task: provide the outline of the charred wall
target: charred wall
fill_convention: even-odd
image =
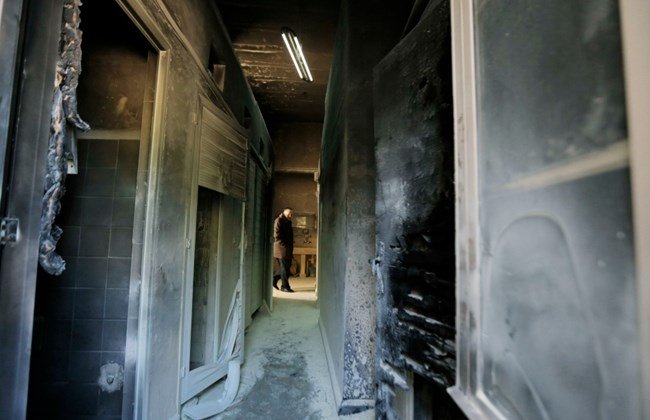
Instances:
[[[151,418],[169,418],[179,413],[180,351],[183,299],[189,230],[196,228],[187,224],[192,198],[197,115],[200,111],[200,98],[206,98],[248,128],[251,157],[248,194],[246,220],[254,221],[246,224],[246,267],[252,267],[254,258],[264,261],[268,232],[258,216],[269,213],[270,203],[265,194],[272,159],[269,133],[217,12],[211,2],[165,2],[158,0],[124,0],[124,4],[164,51],[161,69],[166,69],[160,91],[146,90],[139,69],[156,68],[157,61],[139,53],[139,40],[126,28],[132,24],[116,2],[86,2],[81,15],[96,23],[85,28],[86,43],[82,42],[87,72],[81,76],[82,80],[94,71],[93,83],[80,87],[80,113],[87,115],[94,130],[80,141],[81,165],[87,176],[71,177],[61,219],[64,229],[60,251],[70,259],[69,269],[62,278],[50,279],[46,289],[39,290],[41,325],[37,325],[34,337],[35,346],[52,354],[41,359],[34,369],[51,387],[43,393],[54,406],[35,396],[34,404],[42,404],[46,414],[70,418],[76,415]],[[225,234],[233,245],[224,259],[230,277],[239,277],[239,246],[242,203],[232,198],[225,207],[225,219],[232,228]],[[120,151],[141,143],[134,139],[100,138],[107,132],[149,133],[154,101],[161,115],[160,135],[152,139],[152,149],[122,156]],[[97,364],[109,361],[123,362],[125,369],[124,400],[121,392],[99,396]],[[208,71],[211,50],[227,68],[225,84],[222,92]],[[116,205],[101,205],[129,197],[132,204],[121,212],[124,225],[114,225]],[[258,285],[267,275],[261,271],[246,270],[248,284],[256,275]],[[120,12],[120,22],[97,10],[110,6]],[[149,209],[151,231],[144,232],[144,208]],[[129,196],[115,196],[122,180],[130,191]],[[148,248],[155,251],[145,255],[141,252],[145,233],[150,240]],[[131,177],[120,179],[121,165],[128,164]],[[129,272],[129,267],[151,267],[146,277],[138,270]],[[135,393],[136,364],[143,386]],[[139,319],[141,297],[147,309],[145,319]],[[125,41],[124,48],[115,49],[113,43]],[[137,224],[141,229],[136,236],[130,224]],[[93,206],[78,203],[89,198]],[[147,334],[138,334],[142,324]],[[111,267],[119,259],[120,267]]]
[[[375,169],[373,124],[372,69],[379,61],[398,41],[410,8],[409,2],[398,4],[388,1],[342,1],[334,58],[326,100],[326,111],[322,142],[320,185],[321,213],[319,291],[321,314],[321,327],[328,351],[335,390],[341,414],[357,411],[372,405],[375,396],[374,339],[375,311],[375,282],[370,261],[374,258],[375,224]]]
[[[322,123],[286,122],[275,125],[272,130],[272,135],[274,143],[274,192],[272,209],[274,217],[280,213],[287,206],[293,208],[295,215],[307,214],[318,217],[318,187],[316,178],[320,153],[320,141],[323,125]],[[296,246],[316,246],[316,233],[314,229],[310,229],[311,244],[305,244],[305,237],[302,233],[302,229],[295,229]]]
[[[274,169],[277,171],[290,172],[302,171],[300,172],[315,172],[318,170],[320,153],[320,145],[323,127],[323,123],[314,123],[295,122],[291,123],[282,123],[276,124],[272,130],[272,136],[274,140],[274,150],[275,154]]]
[[[317,185],[312,174],[276,173],[274,182],[275,184],[275,189],[273,209],[273,214],[277,215],[287,206],[292,208],[295,213],[304,213],[317,214],[317,199],[316,195]]]
[[[93,130],[137,130],[141,128],[147,69],[147,57],[151,47],[143,36],[121,11],[117,5],[110,4],[104,7],[88,6],[82,8],[81,30],[83,31],[82,46],[82,73],[78,90],[79,107],[83,109],[83,117],[89,124]],[[120,21],[122,30],[114,31],[115,21]]]
[[[264,185],[269,179],[264,169],[270,167],[270,137],[263,118],[240,66],[218,12],[212,2],[186,2],[147,0],[138,0],[168,40],[169,68],[164,94],[164,123],[158,160],[155,202],[149,204],[155,207],[151,248],[156,251],[150,256],[151,276],[142,286],[150,314],[147,326],[146,348],[140,350],[139,361],[147,361],[141,368],[145,384],[139,402],[141,416],[148,418],[168,418],[179,413],[179,387],[181,327],[186,260],[186,240],[189,230],[195,227],[182,222],[189,217],[194,165],[194,149],[196,141],[196,126],[192,121],[200,111],[200,96],[204,97],[234,116],[248,130],[250,149],[255,158],[251,158],[250,165],[255,168],[255,180],[249,175],[249,187],[255,181],[256,188],[248,188],[247,203],[257,202],[257,205],[247,205],[245,220],[260,220],[250,215],[257,207],[257,213],[263,215],[269,211],[263,195]],[[249,269],[266,258],[265,251],[258,252],[252,247],[246,249],[244,265],[246,281],[255,274],[260,276],[257,283],[268,277],[266,273],[255,273]],[[224,89],[220,91],[208,70],[211,49],[215,51],[221,62],[226,65]],[[264,246],[268,233],[263,227],[265,223],[257,223],[263,228],[256,230],[253,222],[246,226],[246,244]],[[232,228],[227,234],[238,235],[236,228],[241,222],[241,205],[230,204],[223,216]],[[239,267],[239,260],[232,255],[223,255],[224,260]],[[235,254],[240,242],[233,236],[231,254]]]
[[[416,374],[413,385],[415,401],[429,401],[429,405],[416,404],[416,418],[455,418],[462,416],[445,391],[455,380],[455,305],[453,117],[451,86],[451,36],[448,1],[431,1],[419,22],[377,66],[374,72],[374,105],[377,170],[377,257],[376,261],[378,334],[377,338],[378,396],[377,411],[379,418],[393,418],[393,392],[407,385],[407,370]]]
[[[150,48],[145,39],[116,4],[106,3],[100,6],[86,7],[81,27],[85,34],[83,41],[82,73],[78,91],[79,109],[92,128],[92,137],[79,132],[77,173],[68,175],[60,212],[55,222],[64,230],[58,249],[66,262],[66,268],[61,276],[52,276],[40,269],[38,273],[31,361],[28,412],[29,419],[44,416],[72,417],[78,415],[104,415],[120,418],[123,402],[133,400],[132,389],[127,390],[121,385],[111,393],[97,384],[102,367],[110,365],[124,373],[129,309],[129,290],[131,283],[132,254],[138,251],[141,241],[134,241],[134,233],[141,224],[135,214],[136,187],[142,142],[140,138],[148,81],[152,76],[148,60]],[[119,25],[123,30],[111,38],[111,25]]]

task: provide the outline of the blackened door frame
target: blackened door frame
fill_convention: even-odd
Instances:
[[[3,98],[0,108],[0,127],[2,158],[0,165],[7,179],[3,189],[6,193],[3,216],[19,218],[19,232],[16,242],[3,246],[0,262],[0,380],[0,413],[8,418],[19,419],[26,416],[38,253],[41,209],[54,82],[59,47],[58,43],[62,16],[62,0],[36,1],[9,0],[2,3],[0,28],[3,44],[0,54],[2,70],[0,80]],[[5,151],[10,171],[5,171]],[[12,108],[14,97],[16,106]]]
[[[639,312],[640,350],[643,391],[642,396],[643,405],[642,412],[643,418],[650,419],[650,186],[650,166],[647,161],[650,156],[650,120],[647,116],[648,101],[650,97],[650,50],[646,41],[650,38],[650,3],[646,0],[620,0],[619,4],[621,16],[628,126],[632,188],[632,198],[636,261],[637,289]]]
[[[127,324],[127,342],[125,352],[125,380],[122,407],[122,418],[126,420],[148,418],[147,408],[149,404],[149,369],[153,362],[146,357],[150,352],[150,328],[151,318],[157,315],[150,310],[152,288],[151,281],[153,269],[152,263],[155,252],[155,224],[158,217],[158,181],[160,172],[165,124],[164,120],[167,88],[171,56],[171,41],[141,0],[115,0],[148,41],[155,52],[150,59],[155,60],[155,76],[153,80],[148,80],[147,87],[152,87],[155,93],[152,98],[145,97],[145,101],[153,100],[150,115],[144,114],[141,135],[140,161],[138,167],[138,188],[135,210],[136,217],[142,215],[144,219],[142,226],[138,221],[134,225],[134,239],[139,236],[142,244],[139,250],[134,246],[129,294],[129,302]],[[133,277],[139,275],[140,281],[133,281]],[[146,170],[146,180],[140,175]]]

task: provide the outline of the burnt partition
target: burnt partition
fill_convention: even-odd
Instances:
[[[451,48],[449,6],[448,1],[432,1],[416,25],[388,55],[374,68],[374,104],[377,174],[377,257],[375,264],[377,283],[377,369],[378,391],[377,414],[379,418],[463,418],[462,414],[446,392],[446,388],[453,384],[455,375],[455,300],[453,123],[451,85]]]
[[[386,0],[342,1],[334,56],[326,100],[326,111],[322,137],[319,185],[320,190],[319,233],[319,285],[320,326],[328,358],[336,402],[340,414],[348,414],[368,409],[374,405],[376,387],[375,374],[375,279],[372,272],[375,243],[375,173],[372,72],[374,67],[398,42],[411,8],[409,2],[398,2]],[[392,85],[385,90],[394,92]]]
[[[150,116],[155,76],[155,55],[151,54],[148,43],[115,2],[89,3],[82,8],[83,51],[82,72],[79,84],[79,111],[92,127],[90,131],[77,134],[78,165],[75,172],[67,175],[66,190],[56,222],[63,231],[57,250],[67,263],[62,276],[52,276],[38,270],[28,406],[28,418],[77,418],[83,416],[100,416],[107,419],[122,419],[123,405],[128,413],[132,410],[134,364],[128,365],[127,324],[138,319],[129,319],[130,291],[137,289],[140,279],[143,216],[149,121],[143,121],[143,116]],[[121,31],[116,33],[111,25],[120,25]]]

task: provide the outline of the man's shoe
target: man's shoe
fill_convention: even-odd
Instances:
[[[294,289],[293,291],[290,287],[286,287],[282,286],[280,290],[284,292],[290,293],[294,293]]]
[[[279,282],[276,280],[274,280],[273,283],[273,288],[277,289],[275,290],[281,290],[278,287],[277,283]]]

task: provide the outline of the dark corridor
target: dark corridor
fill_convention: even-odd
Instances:
[[[471,0],[86,0],[0,0],[0,359],[0,419],[169,420],[286,418],[370,420],[599,419],[643,420],[650,418],[650,327],[650,119],[646,117],[650,92],[650,7],[646,0],[550,0],[545,3]],[[275,247],[291,258],[289,287],[273,289]]]

